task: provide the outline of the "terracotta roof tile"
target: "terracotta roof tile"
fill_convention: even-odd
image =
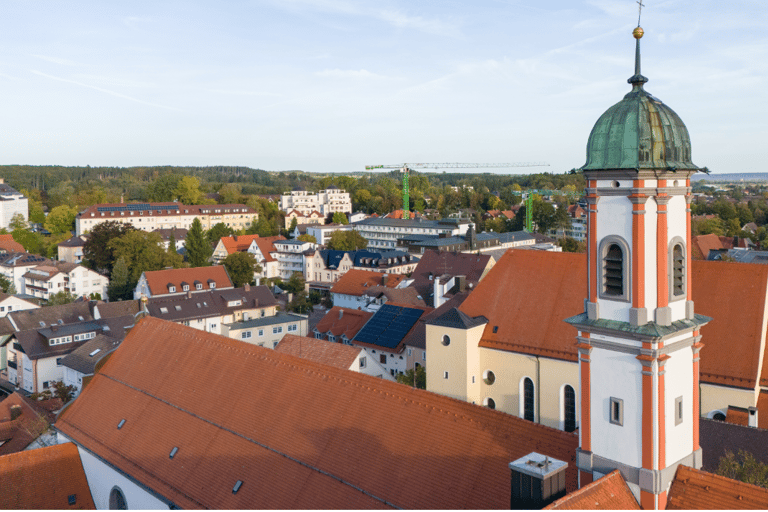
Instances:
[[[748,413],[747,409],[739,407],[733,406],[729,406],[727,411],[726,418],[726,422],[738,425],[748,426]]]
[[[558,500],[543,509],[564,510],[640,510],[641,508],[635,498],[621,474],[617,469],[607,475]]]
[[[707,510],[766,509],[768,505],[768,489],[748,484],[681,465],[679,466],[669,492],[667,510],[685,510],[700,509]]]
[[[691,241],[692,245],[692,258],[698,260],[706,260],[710,250],[724,249],[721,240],[717,235],[711,234],[705,235],[693,236]]]
[[[185,282],[190,285],[190,290],[194,292],[195,288],[193,285],[194,281],[200,281],[205,292],[210,289],[208,281],[212,279],[215,283],[215,289],[219,289],[232,288],[233,286],[224,266],[218,265],[213,266],[188,268],[170,269],[143,272],[145,277],[150,291],[153,296],[169,294],[168,287],[169,283],[176,287],[176,293],[182,293],[182,287],[181,283]]]
[[[361,348],[309,337],[286,334],[274,349],[277,352],[291,355],[337,368],[348,370],[352,365],[360,354],[362,350]]]
[[[533,450],[570,463],[565,476],[568,490],[576,489],[575,452],[578,436],[529,422],[505,413],[358,373],[341,370],[212,334],[147,317],[140,321],[81,395],[59,416],[56,426],[61,432],[182,508],[203,507],[220,509],[373,508],[391,506],[415,508],[508,508],[511,493],[508,464]],[[236,479],[244,482],[238,494],[230,492]],[[180,447],[172,461],[167,455],[173,446]],[[115,427],[121,419],[127,419],[122,430]]]
[[[16,252],[21,253],[25,252],[24,247],[19,243],[14,240],[12,234],[0,234],[0,249],[4,250],[8,252]]]
[[[12,454],[0,457],[0,509],[64,510],[71,509],[93,510],[95,507],[81,462],[77,447],[71,442]],[[70,504],[69,497],[74,496],[75,504]]]
[[[757,399],[758,419],[758,427],[762,429],[768,429],[768,391],[762,389]]]
[[[52,423],[55,416],[42,407],[16,392],[14,392],[0,403],[0,441],[4,441],[0,447],[0,455],[15,453],[23,450],[48,428],[48,424]],[[15,406],[21,407],[21,414],[16,420],[11,420],[11,409]],[[56,404],[60,409],[61,401],[57,399]]]
[[[349,309],[335,306],[326,313],[326,315],[317,323],[316,328],[318,332],[325,333],[331,332],[332,335],[339,337],[344,335],[351,340],[369,319],[373,316],[373,312]]]
[[[347,295],[361,296],[371,287],[380,285],[384,285],[390,288],[394,288],[406,277],[401,274],[387,274],[371,271],[355,269],[350,269],[335,283],[331,289],[331,293],[335,293]],[[386,278],[386,284],[383,283]]]
[[[261,237],[254,239],[260,251],[264,257],[266,262],[273,262],[277,260],[270,254],[277,251],[273,243],[282,240],[286,240],[286,238],[280,235],[276,236],[268,237]]]
[[[224,246],[228,254],[231,254],[235,252],[244,252],[249,248],[253,240],[259,238],[259,234],[255,234],[251,235],[241,235],[237,236],[221,237],[220,241]]]

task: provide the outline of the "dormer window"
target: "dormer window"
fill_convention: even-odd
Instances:
[[[197,281],[194,282],[196,290],[202,290],[203,286],[201,282]]]
[[[189,285],[187,284],[182,284],[182,290],[185,291],[189,291]]]
[[[209,288],[214,289],[216,288],[216,284],[215,281],[211,280],[208,281],[209,287]]]
[[[173,285],[168,285],[169,294],[170,293],[175,293],[176,291],[176,287]]]

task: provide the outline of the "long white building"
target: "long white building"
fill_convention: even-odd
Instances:
[[[11,219],[17,214],[21,214],[26,222],[28,218],[28,199],[19,192],[8,185],[4,183],[4,179],[0,178],[0,228],[9,228]]]
[[[294,209],[304,215],[310,215],[313,211],[317,211],[325,217],[336,212],[342,212],[346,214],[351,214],[352,210],[352,205],[349,192],[330,185],[327,189],[321,190],[317,193],[312,193],[305,190],[294,190],[281,196],[279,204],[280,211],[289,212]]]

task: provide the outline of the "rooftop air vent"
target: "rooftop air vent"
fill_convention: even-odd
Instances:
[[[241,487],[244,481],[238,480],[234,486],[232,490],[232,493],[235,494],[238,492]]]
[[[125,419],[120,419],[122,420],[118,423],[117,428],[120,429],[123,427],[126,421]]]
[[[173,447],[169,455],[170,460],[171,458],[172,460],[178,451],[178,447]]]

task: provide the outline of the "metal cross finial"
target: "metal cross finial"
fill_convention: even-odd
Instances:
[[[642,0],[638,0],[635,2],[639,4],[638,24],[639,27],[640,25],[640,20],[642,11],[642,7],[644,7],[644,5],[642,2]]]

